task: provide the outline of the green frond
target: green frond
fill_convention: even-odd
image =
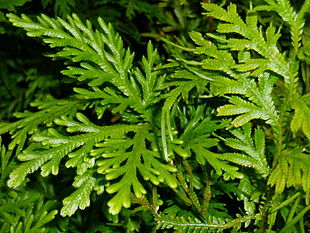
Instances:
[[[278,120],[278,114],[275,108],[274,102],[271,94],[276,78],[265,73],[259,80],[258,83],[244,75],[240,75],[236,80],[232,79],[224,78],[215,79],[214,86],[214,90],[222,95],[223,94],[242,94],[249,99],[247,100],[237,96],[228,97],[230,104],[225,105],[221,106],[217,109],[219,116],[240,115],[234,119],[232,123],[233,126],[237,127],[241,126],[254,119],[262,119],[271,125],[275,125]],[[224,81],[226,85],[222,85]],[[222,83],[220,87],[220,82]]]
[[[12,136],[13,139],[9,145],[9,149],[12,150],[17,146],[17,151],[20,152],[22,150],[28,135],[34,134],[39,125],[48,125],[61,116],[68,115],[68,116],[73,115],[77,112],[78,109],[83,109],[86,103],[84,101],[76,100],[64,100],[50,99],[46,102],[37,102],[33,103],[33,106],[38,107],[39,111],[37,112],[32,112],[16,113],[14,114],[16,118],[21,118],[21,119],[12,123],[0,123],[0,135],[9,132]]]
[[[147,53],[147,57],[142,57],[141,69],[138,67],[133,67],[134,54],[129,49],[125,49],[122,39],[114,30],[111,24],[107,24],[100,18],[98,19],[99,29],[95,31],[89,20],[84,24],[77,15],[68,16],[66,21],[60,18],[53,19],[45,15],[36,18],[38,22],[33,21],[25,15],[19,17],[13,14],[8,14],[8,17],[15,26],[23,28],[27,31],[28,36],[43,38],[43,41],[51,47],[57,47],[61,50],[51,57],[59,57],[71,60],[75,63],[80,63],[75,66],[68,66],[66,70],[62,71],[63,74],[75,79],[80,82],[87,82],[89,89],[74,88],[74,90],[83,95],[87,99],[102,99],[102,105],[111,104],[114,108],[114,112],[123,111],[130,107],[140,113],[142,117],[149,121],[152,119],[151,114],[146,108],[156,101],[158,84],[157,85],[159,72],[154,70],[155,65],[159,59],[158,53],[153,47],[151,43],[148,44]]]
[[[121,180],[108,186],[106,190],[109,193],[116,193],[109,203],[111,213],[118,214],[123,206],[128,208],[131,202],[130,198],[133,188],[133,192],[138,198],[147,193],[138,177],[141,175],[144,180],[149,180],[156,185],[160,183],[165,183],[172,187],[176,187],[177,183],[176,178],[169,173],[175,172],[175,168],[171,166],[160,162],[160,153],[147,148],[147,143],[155,141],[153,133],[149,132],[152,129],[146,125],[126,125],[98,126],[89,121],[87,117],[80,113],[76,114],[77,121],[70,117],[62,117],[55,120],[56,125],[65,127],[67,132],[73,134],[78,133],[77,135],[69,136],[61,134],[52,128],[45,132],[35,134],[32,138],[35,142],[26,149],[18,156],[19,160],[24,161],[11,173],[8,183],[9,187],[18,187],[25,179],[27,175],[41,168],[41,176],[48,176],[49,174],[58,175],[60,163],[67,156],[66,168],[76,168],[77,175],[73,186],[78,189],[68,197],[64,199],[64,206],[61,212],[62,215],[72,215],[78,208],[83,209],[89,206],[89,196],[93,189],[102,194],[104,187],[97,184],[100,178],[94,179],[91,174],[97,169],[98,174],[105,174],[106,180],[114,180],[121,177]],[[131,139],[126,135],[130,132],[134,132],[135,136]]]
[[[303,153],[300,148],[295,149],[283,151],[282,155],[279,159],[276,166],[272,171],[268,180],[268,184],[275,187],[276,193],[283,193],[284,189],[292,186],[297,188],[301,186],[304,190],[306,192],[310,190],[310,171],[309,154]]]
[[[291,96],[295,96],[296,84],[295,73],[291,71],[289,64],[286,60],[285,55],[280,52],[277,46],[277,41],[280,35],[271,24],[264,35],[258,27],[257,22],[257,16],[253,14],[248,15],[245,21],[239,17],[235,5],[231,4],[226,10],[215,4],[203,4],[203,7],[208,11],[208,15],[216,18],[227,23],[220,22],[217,31],[222,34],[237,33],[243,37],[239,39],[235,38],[220,38],[216,37],[211,34],[206,34],[219,42],[218,47],[211,42],[204,39],[200,33],[192,33],[191,37],[198,46],[196,48],[196,53],[206,55],[212,58],[207,58],[202,61],[202,67],[209,70],[214,70],[223,71],[226,75],[218,76],[214,76],[212,83],[211,90],[219,95],[232,94],[238,94],[238,96],[224,96],[230,100],[230,104],[219,107],[218,110],[220,116],[225,116],[238,115],[232,123],[233,126],[237,127],[241,126],[254,119],[263,119],[269,124],[273,125],[277,124],[279,117],[274,104],[271,94],[274,85],[277,79],[274,75],[270,74],[271,71],[283,77],[287,87],[290,91]],[[233,57],[234,51],[238,51],[238,64]],[[250,53],[251,50],[256,52],[257,54]]]
[[[184,101],[185,100],[186,100],[188,96],[190,91],[195,88],[199,89],[207,84],[206,80],[201,79],[197,76],[191,80],[185,81],[181,81],[177,82],[177,87],[171,91],[170,91],[168,96],[165,100],[164,105],[162,109],[161,122],[161,131],[162,141],[165,158],[168,162],[169,158],[169,157],[167,145],[167,139],[166,133],[172,141],[173,139],[171,123],[171,116],[170,112],[172,107],[178,103],[183,96]],[[167,134],[166,132],[167,129]]]
[[[296,134],[300,129],[304,132],[308,139],[310,139],[310,122],[308,117],[310,116],[310,94],[306,94],[306,95],[300,97],[292,103],[292,107],[295,111],[295,112],[290,125],[292,132]]]
[[[285,54],[280,52],[277,46],[277,40],[279,39],[280,35],[271,24],[264,34],[257,24],[257,16],[253,13],[246,16],[246,20],[241,19],[236,10],[236,6],[234,4],[230,4],[226,10],[215,4],[203,4],[204,9],[207,9],[207,15],[225,22],[225,23],[220,22],[216,31],[223,34],[235,33],[238,34],[243,38],[238,39],[234,38],[229,38],[219,41],[222,46],[221,48],[212,47],[214,48],[222,53],[230,53],[229,50],[234,51],[255,51],[258,55],[252,55],[253,58],[242,61],[239,64],[233,65],[233,63],[226,65],[221,64],[221,59],[206,59],[208,66],[201,66],[206,69],[217,70],[222,70],[230,76],[235,77],[236,73],[232,75],[233,71],[246,72],[252,72],[248,75],[259,77],[266,71],[271,71],[279,75],[284,79],[287,89],[290,90],[290,96],[294,96],[298,95],[296,90],[298,81],[295,72],[290,64],[287,60]],[[209,47],[213,43],[202,43],[201,38],[199,43],[194,39],[195,42],[199,45],[198,49],[202,51]],[[201,54],[204,54],[210,56],[207,52]],[[212,38],[219,39],[212,36]],[[226,55],[227,57],[232,55]]]
[[[195,111],[195,116],[185,125],[185,129],[183,133],[179,139],[181,140],[180,146],[175,143],[171,145],[175,152],[185,159],[190,157],[192,155],[196,155],[196,160],[201,166],[205,166],[207,162],[213,167],[218,175],[223,175],[225,180],[238,178],[240,179],[244,176],[239,172],[237,167],[232,166],[222,159],[221,154],[212,152],[212,147],[216,147],[218,144],[218,139],[212,137],[211,135],[215,130],[224,128],[224,127],[228,126],[229,122],[225,121],[222,122],[208,119],[201,119],[202,112],[206,109],[202,106]]]
[[[31,111],[17,112],[8,122],[0,124],[0,233],[63,232],[84,230],[88,232],[142,231],[156,225],[153,231],[197,232],[287,232],[305,232],[310,190],[310,167],[309,156],[310,122],[307,118],[310,113],[309,74],[310,48],[307,22],[310,11],[310,0],[297,1],[283,0],[255,0],[246,8],[246,0],[233,4],[225,0],[201,3],[206,16],[199,19],[194,11],[197,1],[175,0],[149,4],[146,0],[120,1],[117,6],[128,6],[125,13],[133,18],[134,11],[139,12],[138,20],[147,17],[150,33],[140,35],[161,39],[167,44],[148,42],[145,54],[139,47],[144,44],[144,40],[131,40],[134,36],[122,39],[112,26],[99,17],[96,22],[81,19],[76,13],[64,18],[52,18],[43,14],[37,17],[20,16],[0,13],[0,21],[7,20],[30,36],[39,39],[55,52],[47,56],[55,60],[64,60],[63,81],[53,75],[47,75],[48,79],[37,78],[48,69],[34,68],[20,73],[16,86],[28,87],[21,97],[17,94],[19,104],[26,96],[24,107]],[[77,12],[85,17],[92,11],[95,15],[102,10],[101,6],[109,6],[102,17],[111,20],[119,19],[112,0],[94,1],[78,6],[76,0],[42,0],[44,7],[55,6],[54,11],[66,16],[77,6]],[[36,63],[12,62],[9,55],[4,66],[0,64],[0,77],[5,76],[4,85],[11,84],[10,68],[22,68]],[[60,214],[65,219],[57,220],[59,199],[57,181],[53,176],[62,177],[62,185],[72,184],[62,202]],[[29,0],[14,0],[5,2],[0,0],[0,9],[11,10]],[[123,25],[115,24],[130,35],[133,25],[135,33],[144,27],[134,21]],[[14,95],[20,88],[2,88],[4,97],[9,90]],[[126,44],[139,48],[137,56]],[[95,215],[101,216],[96,221],[85,225]],[[31,77],[28,85],[28,71],[39,75]],[[63,92],[72,87],[74,95]],[[276,14],[266,14],[259,11],[274,11]],[[40,94],[31,91],[42,87]],[[189,27],[198,30],[187,33]],[[49,95],[58,96],[64,100],[55,99]],[[102,209],[91,204],[104,205]],[[36,99],[29,107],[30,99]],[[209,21],[204,28],[203,20]],[[173,191],[165,196],[167,190]],[[153,11],[146,14],[148,8]]]
[[[140,129],[136,131],[131,141],[128,139],[125,141],[115,140],[109,140],[99,146],[99,152],[104,151],[101,155],[103,159],[99,159],[97,163],[98,167],[98,173],[105,174],[106,180],[111,180],[120,179],[120,181],[109,185],[107,188],[107,193],[116,193],[112,199],[108,203],[111,214],[118,214],[122,207],[129,208],[131,204],[131,198],[130,198],[132,191],[140,199],[146,192],[146,191],[138,177],[140,174],[144,180],[150,180],[154,185],[164,182],[174,189],[177,184],[176,178],[169,173],[176,171],[175,167],[159,162],[159,152],[147,149],[147,142],[152,142],[154,135],[149,130],[151,129],[146,125],[141,125]]]
[[[250,220],[255,219],[255,216],[251,215],[237,218],[231,221],[227,222],[217,219],[213,222],[203,222],[197,218],[193,217],[180,217],[170,216],[166,215],[166,216],[161,215],[160,218],[157,218],[157,229],[169,229],[173,228],[176,232],[180,232],[184,233],[191,232],[201,233],[208,232],[222,232],[223,230],[231,228],[238,229],[241,227],[241,224]]]
[[[71,133],[78,132],[86,132],[83,134],[72,136],[65,136],[59,133],[55,129],[50,129],[46,134],[38,133],[33,136],[33,140],[38,143],[31,145],[21,153],[18,157],[21,161],[26,161],[18,166],[10,175],[9,186],[14,187],[19,186],[28,174],[32,173],[41,167],[41,176],[48,176],[51,172],[54,176],[58,174],[58,169],[61,161],[65,156],[69,156],[69,159],[66,164],[67,167],[72,167],[76,164],[78,174],[85,172],[85,169],[92,167],[93,165],[85,160],[85,159],[92,149],[95,144],[110,136],[119,136],[138,127],[136,126],[104,126],[100,127],[90,123],[86,117],[80,113],[77,113],[77,118],[80,122],[75,121],[64,117],[55,120],[55,123],[66,127],[67,131]]]
[[[251,125],[247,124],[241,128],[243,129],[234,129],[230,131],[236,138],[229,138],[225,140],[225,144],[230,147],[236,150],[243,152],[245,154],[237,153],[224,153],[222,159],[233,162],[240,165],[253,168],[261,175],[265,178],[269,175],[269,171],[270,169],[266,159],[265,152],[265,138],[264,133],[262,129],[256,129],[253,136],[252,134]]]
[[[90,197],[91,191],[95,188],[96,180],[89,172],[79,176],[75,177],[75,182],[74,180],[73,186],[78,189],[76,190],[71,194],[63,200],[63,206],[60,213],[63,216],[70,216],[74,214],[78,208],[82,210],[89,206],[90,204]]]

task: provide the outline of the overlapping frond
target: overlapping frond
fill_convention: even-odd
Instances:
[[[49,232],[49,228],[47,224],[54,219],[58,212],[57,209],[51,210],[54,206],[54,202],[50,200],[48,201],[44,201],[44,196],[37,191],[28,188],[28,189],[16,191],[12,190],[6,191],[8,190],[5,182],[9,174],[14,168],[15,162],[11,160],[12,155],[12,151],[6,149],[2,142],[0,137],[0,185],[1,194],[0,217],[0,233],[12,232],[16,233],[25,232],[40,232],[45,233]]]
[[[310,95],[309,93],[305,95],[300,97],[293,103],[292,102],[292,107],[295,111],[294,115],[291,122],[291,129],[295,134],[301,129],[308,139],[310,139],[310,122],[308,116],[309,118],[310,110]]]
[[[276,78],[275,76],[268,73],[267,71],[272,71],[282,76],[285,80],[289,80],[290,76],[289,66],[285,59],[284,55],[280,53],[276,45],[279,35],[275,32],[275,28],[271,26],[266,30],[266,35],[264,36],[257,26],[257,20],[255,15],[249,15],[245,23],[237,13],[234,5],[230,5],[226,11],[217,5],[209,4],[204,4],[204,8],[209,11],[209,15],[224,21],[228,23],[219,23],[218,32],[223,33],[237,33],[244,37],[240,39],[232,38],[219,38],[209,34],[210,37],[220,40],[217,45],[205,39],[200,33],[196,32],[191,33],[191,37],[198,46],[194,53],[207,55],[209,58],[202,60],[202,67],[209,70],[214,70],[226,73],[226,75],[218,76],[214,76],[212,84],[212,90],[214,94],[223,95],[229,94],[228,98],[231,104],[225,105],[218,108],[219,115],[223,116],[238,115],[231,124],[236,127],[241,126],[254,119],[262,119],[272,125],[276,124],[278,117],[271,94]],[[239,51],[238,56],[238,63],[233,57],[233,51]],[[261,57],[252,57],[250,50],[257,52]],[[257,82],[254,77],[259,77]]]
[[[187,101],[190,92],[194,90],[194,89],[199,90],[206,86],[209,81],[202,79],[197,75],[189,71],[184,71],[180,72],[176,72],[175,75],[177,77],[174,83],[172,78],[172,82],[165,84],[171,87],[176,87],[170,91],[166,98],[162,109],[161,122],[161,130],[162,142],[164,151],[165,159],[169,161],[169,157],[167,143],[167,135],[172,140],[173,138],[171,122],[172,121],[171,114],[171,109],[178,104],[182,100]],[[181,81],[180,79],[184,78],[185,80]]]
[[[280,36],[280,34],[276,32],[275,28],[271,25],[267,28],[265,36],[263,33],[258,27],[257,22],[257,16],[254,14],[248,14],[245,21],[243,21],[237,12],[236,5],[232,4],[228,6],[227,10],[225,10],[219,6],[214,4],[203,4],[204,9],[208,11],[208,15],[225,22],[226,23],[220,23],[217,29],[218,33],[236,33],[243,37],[239,39],[235,38],[228,38],[224,40],[225,42],[217,49],[223,48],[235,51],[251,50],[256,52],[263,58],[255,57],[253,58],[249,57],[245,61],[240,60],[234,67],[232,58],[230,59],[231,63],[230,68],[241,72],[250,71],[252,72],[251,76],[258,76],[266,70],[270,70],[280,75],[289,83],[290,77],[290,72],[289,65],[285,58],[284,54],[280,53],[276,45],[277,41]],[[211,41],[207,47],[215,47]],[[229,53],[229,50],[224,52]],[[205,68],[209,67],[206,64]]]
[[[72,136],[65,135],[58,132],[52,128],[45,132],[36,133],[33,137],[34,142],[18,156],[19,160],[23,161],[10,175],[8,183],[10,187],[17,187],[23,182],[27,175],[41,169],[41,176],[58,175],[60,162],[66,157],[66,168],[76,168],[77,175],[72,185],[78,189],[68,197],[64,199],[64,206],[61,212],[62,215],[72,215],[78,208],[83,209],[90,204],[89,195],[94,190],[100,194],[104,191],[104,186],[100,185],[101,181],[108,180],[113,180],[122,177],[120,181],[110,184],[106,189],[108,193],[116,193],[109,203],[111,213],[118,214],[123,206],[129,208],[131,201],[130,197],[132,192],[138,197],[140,197],[147,192],[138,177],[142,176],[144,180],[149,180],[156,185],[163,182],[172,187],[176,187],[176,179],[170,173],[175,171],[174,167],[160,162],[160,157],[159,153],[148,148],[147,144],[151,142],[154,143],[155,139],[150,127],[146,125],[124,125],[98,126],[90,122],[86,116],[78,112],[76,115],[77,120],[69,117],[62,117],[55,120],[56,124],[66,127],[66,129]],[[94,178],[96,173],[105,174],[104,176]],[[130,132],[135,134],[131,140],[127,134]]]
[[[221,154],[213,152],[213,148],[217,148],[219,140],[211,135],[217,130],[225,128],[229,125],[229,121],[220,121],[212,120],[209,118],[203,118],[203,113],[205,110],[205,106],[200,106],[196,109],[192,109],[193,118],[189,121],[184,124],[184,132],[177,138],[167,140],[167,146],[170,157],[171,156],[179,155],[185,159],[194,158],[200,166],[204,166],[208,164],[212,166],[218,175],[223,175],[224,179],[230,179],[241,178],[244,176],[238,171],[238,167],[228,164],[227,161],[224,161]],[[178,118],[183,118],[184,116],[180,112]]]
[[[283,155],[279,159],[276,166],[272,171],[269,178],[268,182],[271,186],[275,186],[276,193],[282,193],[286,187],[290,187],[292,186],[297,188],[302,187],[306,192],[310,190],[310,165],[309,154],[303,153],[300,147],[295,149],[283,151]]]
[[[250,167],[254,168],[257,172],[265,178],[269,175],[269,171],[270,169],[266,159],[265,152],[265,138],[263,130],[259,129],[255,129],[254,136],[251,132],[252,130],[250,124],[248,124],[241,128],[243,129],[234,129],[230,131],[236,138],[229,138],[225,140],[225,144],[230,147],[236,150],[244,152],[242,153],[226,153],[222,155],[224,160],[230,161],[243,166]]]
[[[16,113],[14,114],[16,118],[22,118],[12,123],[0,123],[0,135],[6,133],[10,133],[13,139],[10,144],[9,147],[10,150],[14,149],[17,145],[17,151],[20,152],[23,148],[26,140],[28,136],[34,133],[38,130],[38,126],[43,125],[50,125],[57,117],[69,115],[67,116],[74,115],[78,109],[83,109],[86,102],[76,99],[59,100],[51,98],[44,101],[38,101],[31,104],[35,107],[38,107],[39,111],[37,112],[30,112]]]
[[[158,71],[154,71],[154,67],[159,58],[151,43],[148,44],[147,53],[147,57],[142,57],[141,68],[133,66],[134,54],[129,49],[125,49],[122,39],[114,30],[111,24],[107,24],[99,17],[98,22],[100,29],[94,30],[92,25],[88,20],[85,25],[77,15],[68,16],[67,21],[60,18],[53,19],[45,15],[38,16],[36,23],[23,14],[21,17],[9,13],[8,16],[13,25],[26,29],[28,36],[43,38],[43,42],[47,43],[52,49],[56,47],[61,49],[57,53],[50,56],[68,59],[77,64],[76,66],[68,66],[66,70],[62,71],[63,74],[75,79],[80,82],[86,82],[89,88],[74,88],[75,91],[82,94],[87,99],[98,99],[102,100],[101,105],[111,104],[113,108],[112,112],[123,111],[129,107],[133,108],[149,121],[151,117],[147,112],[146,108],[155,101],[157,95],[156,91],[159,73]],[[102,111],[97,113],[102,116]]]
[[[75,14],[65,20],[60,18],[55,19],[42,15],[33,20],[24,15],[7,14],[9,19],[15,26],[26,29],[28,36],[40,38],[57,52],[50,57],[66,59],[66,68],[62,73],[71,83],[75,94],[64,100],[47,99],[33,104],[40,111],[15,114],[19,121],[0,124],[0,134],[13,135],[8,149],[16,151],[19,162],[14,168],[4,169],[9,159],[1,155],[1,168],[5,178],[10,173],[8,184],[10,188],[19,189],[27,184],[27,176],[38,171],[42,176],[57,175],[67,168],[75,172],[69,173],[75,190],[64,199],[61,216],[72,216],[78,209],[83,210],[91,204],[95,192],[99,195],[105,192],[110,195],[108,217],[119,214],[123,207],[130,208],[132,203],[141,204],[135,211],[150,210],[157,223],[157,229],[173,229],[178,232],[220,232],[230,229],[235,232],[242,230],[254,222],[265,230],[270,223],[270,232],[276,215],[269,216],[275,197],[289,187],[301,188],[308,193],[310,189],[310,178],[308,146],[302,131],[310,140],[310,124],[307,117],[310,113],[310,99],[298,82],[298,60],[302,55],[300,51],[305,15],[309,11],[310,1],[305,0],[298,13],[291,5],[289,0],[266,0],[269,6],[251,9],[244,18],[238,12],[235,4],[230,4],[225,9],[215,4],[202,4],[211,20],[218,20],[217,32],[204,35],[193,31],[190,36],[195,45],[188,48],[182,47],[190,44],[181,38],[175,38],[183,45],[167,44],[176,46],[169,64],[157,66],[161,59],[151,43],[147,43],[147,56],[142,56],[139,63],[134,61],[134,53],[125,48],[123,41],[110,24],[98,18],[97,29],[88,21],[84,22]],[[282,52],[281,29],[274,25],[259,25],[258,10],[272,10],[277,12],[290,27],[293,49],[288,53]],[[30,214],[25,217],[25,232],[38,229],[55,217],[57,211],[51,211],[43,206],[45,211],[34,217]],[[242,217],[231,215],[229,208],[219,200],[229,197],[243,202]],[[155,186],[164,187],[169,186],[177,195],[164,205],[165,210],[161,212],[162,201],[157,194]],[[256,190],[263,182],[275,187],[276,195],[270,199],[271,191]],[[286,219],[293,218],[295,212],[287,213],[281,210]],[[153,188],[153,202],[148,201],[149,188]],[[188,209],[181,209],[181,201]],[[3,217],[11,221],[10,214]],[[74,0],[68,0],[64,2],[73,4]],[[127,210],[121,213],[127,215]]]

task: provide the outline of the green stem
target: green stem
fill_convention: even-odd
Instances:
[[[286,223],[285,227],[284,227],[278,232],[281,233],[285,233],[299,221],[306,213],[306,212],[310,210],[310,205],[306,207],[305,207],[299,214],[290,221]]]
[[[291,221],[295,213],[297,208],[300,201],[300,197],[298,197],[295,201],[292,208],[291,209],[289,213],[289,215],[287,219],[287,222]]]
[[[270,211],[270,213],[273,213],[286,206],[296,199],[296,198],[300,196],[300,192],[297,193],[293,195],[293,196],[283,202],[275,208]]]

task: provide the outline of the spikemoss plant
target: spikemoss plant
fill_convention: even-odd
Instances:
[[[62,59],[67,67],[61,73],[67,77],[73,92],[61,99],[50,96],[32,101],[32,111],[15,113],[16,121],[0,124],[0,134],[10,137],[7,149],[19,160],[6,172],[7,161],[6,150],[3,146],[2,174],[9,174],[8,185],[12,190],[32,183],[32,173],[44,177],[69,174],[74,189],[63,199],[60,216],[71,216],[90,206],[101,197],[109,197],[100,204],[112,215],[106,214],[116,224],[120,223],[113,215],[125,216],[127,229],[143,232],[143,225],[135,226],[131,217],[141,211],[149,212],[153,218],[154,230],[173,229],[177,232],[226,232],[290,232],[305,232],[310,223],[306,214],[309,210],[310,170],[309,154],[310,122],[308,118],[310,112],[309,75],[305,70],[309,62],[309,41],[303,31],[310,8],[310,0],[305,0],[298,9],[294,9],[288,0],[266,0],[264,5],[257,4],[240,13],[234,3],[223,7],[215,4],[203,3],[204,14],[211,18],[217,31],[204,34],[195,30],[189,33],[190,41],[184,37],[176,41],[163,37],[169,58],[165,60],[159,55],[152,42],[148,42],[146,54],[140,58],[135,58],[135,53],[125,46],[119,34],[100,17],[97,22],[83,21],[75,14],[66,18],[51,18],[43,14],[35,19],[10,13],[6,16],[14,26],[24,29],[29,37],[36,37],[56,51],[48,56],[56,60]],[[55,217],[57,211],[41,213],[38,222],[40,227]],[[100,223],[102,233],[113,229],[113,225]],[[291,44],[287,45],[282,41],[290,38]],[[266,13],[273,14],[274,18],[266,18]],[[142,215],[143,221],[148,221],[148,215]],[[44,233],[49,228],[40,228]]]

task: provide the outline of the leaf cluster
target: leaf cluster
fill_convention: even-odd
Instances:
[[[310,1],[306,0],[296,6],[287,0],[254,1],[250,6],[238,1],[234,4],[221,1],[216,4],[205,1],[198,10],[196,2],[167,0],[156,3],[141,0],[112,2],[108,0],[79,5],[75,0],[60,1],[42,0],[44,8],[52,6],[56,19],[44,14],[34,17],[30,14],[6,14],[7,18],[13,26],[23,29],[29,37],[37,38],[39,42],[48,46],[47,58],[61,65],[51,70],[59,72],[56,77],[37,68],[27,68],[15,82],[8,79],[15,75],[19,66],[24,67],[26,63],[8,59],[2,65],[1,81],[4,85],[0,98],[7,100],[2,106],[5,110],[1,112],[0,134],[4,142],[1,151],[1,187],[3,200],[0,209],[0,232],[25,232],[120,232],[124,229],[132,231],[219,232],[305,232],[310,223],[307,214],[309,210],[310,177],[309,154],[310,124],[307,118],[310,112],[308,33],[306,24],[310,10]],[[3,7],[11,12],[26,1],[13,2]],[[104,7],[112,10],[111,24],[107,22],[109,11],[94,19]],[[146,32],[142,30],[136,20],[146,18]],[[143,37],[154,38],[147,45]],[[126,14],[126,19],[120,20],[120,13]],[[203,21],[208,23],[207,28],[202,28]],[[103,218],[91,220],[95,215]],[[198,11],[203,11],[203,16],[198,16]],[[85,9],[95,14],[88,15]],[[124,25],[129,27],[124,33]]]

